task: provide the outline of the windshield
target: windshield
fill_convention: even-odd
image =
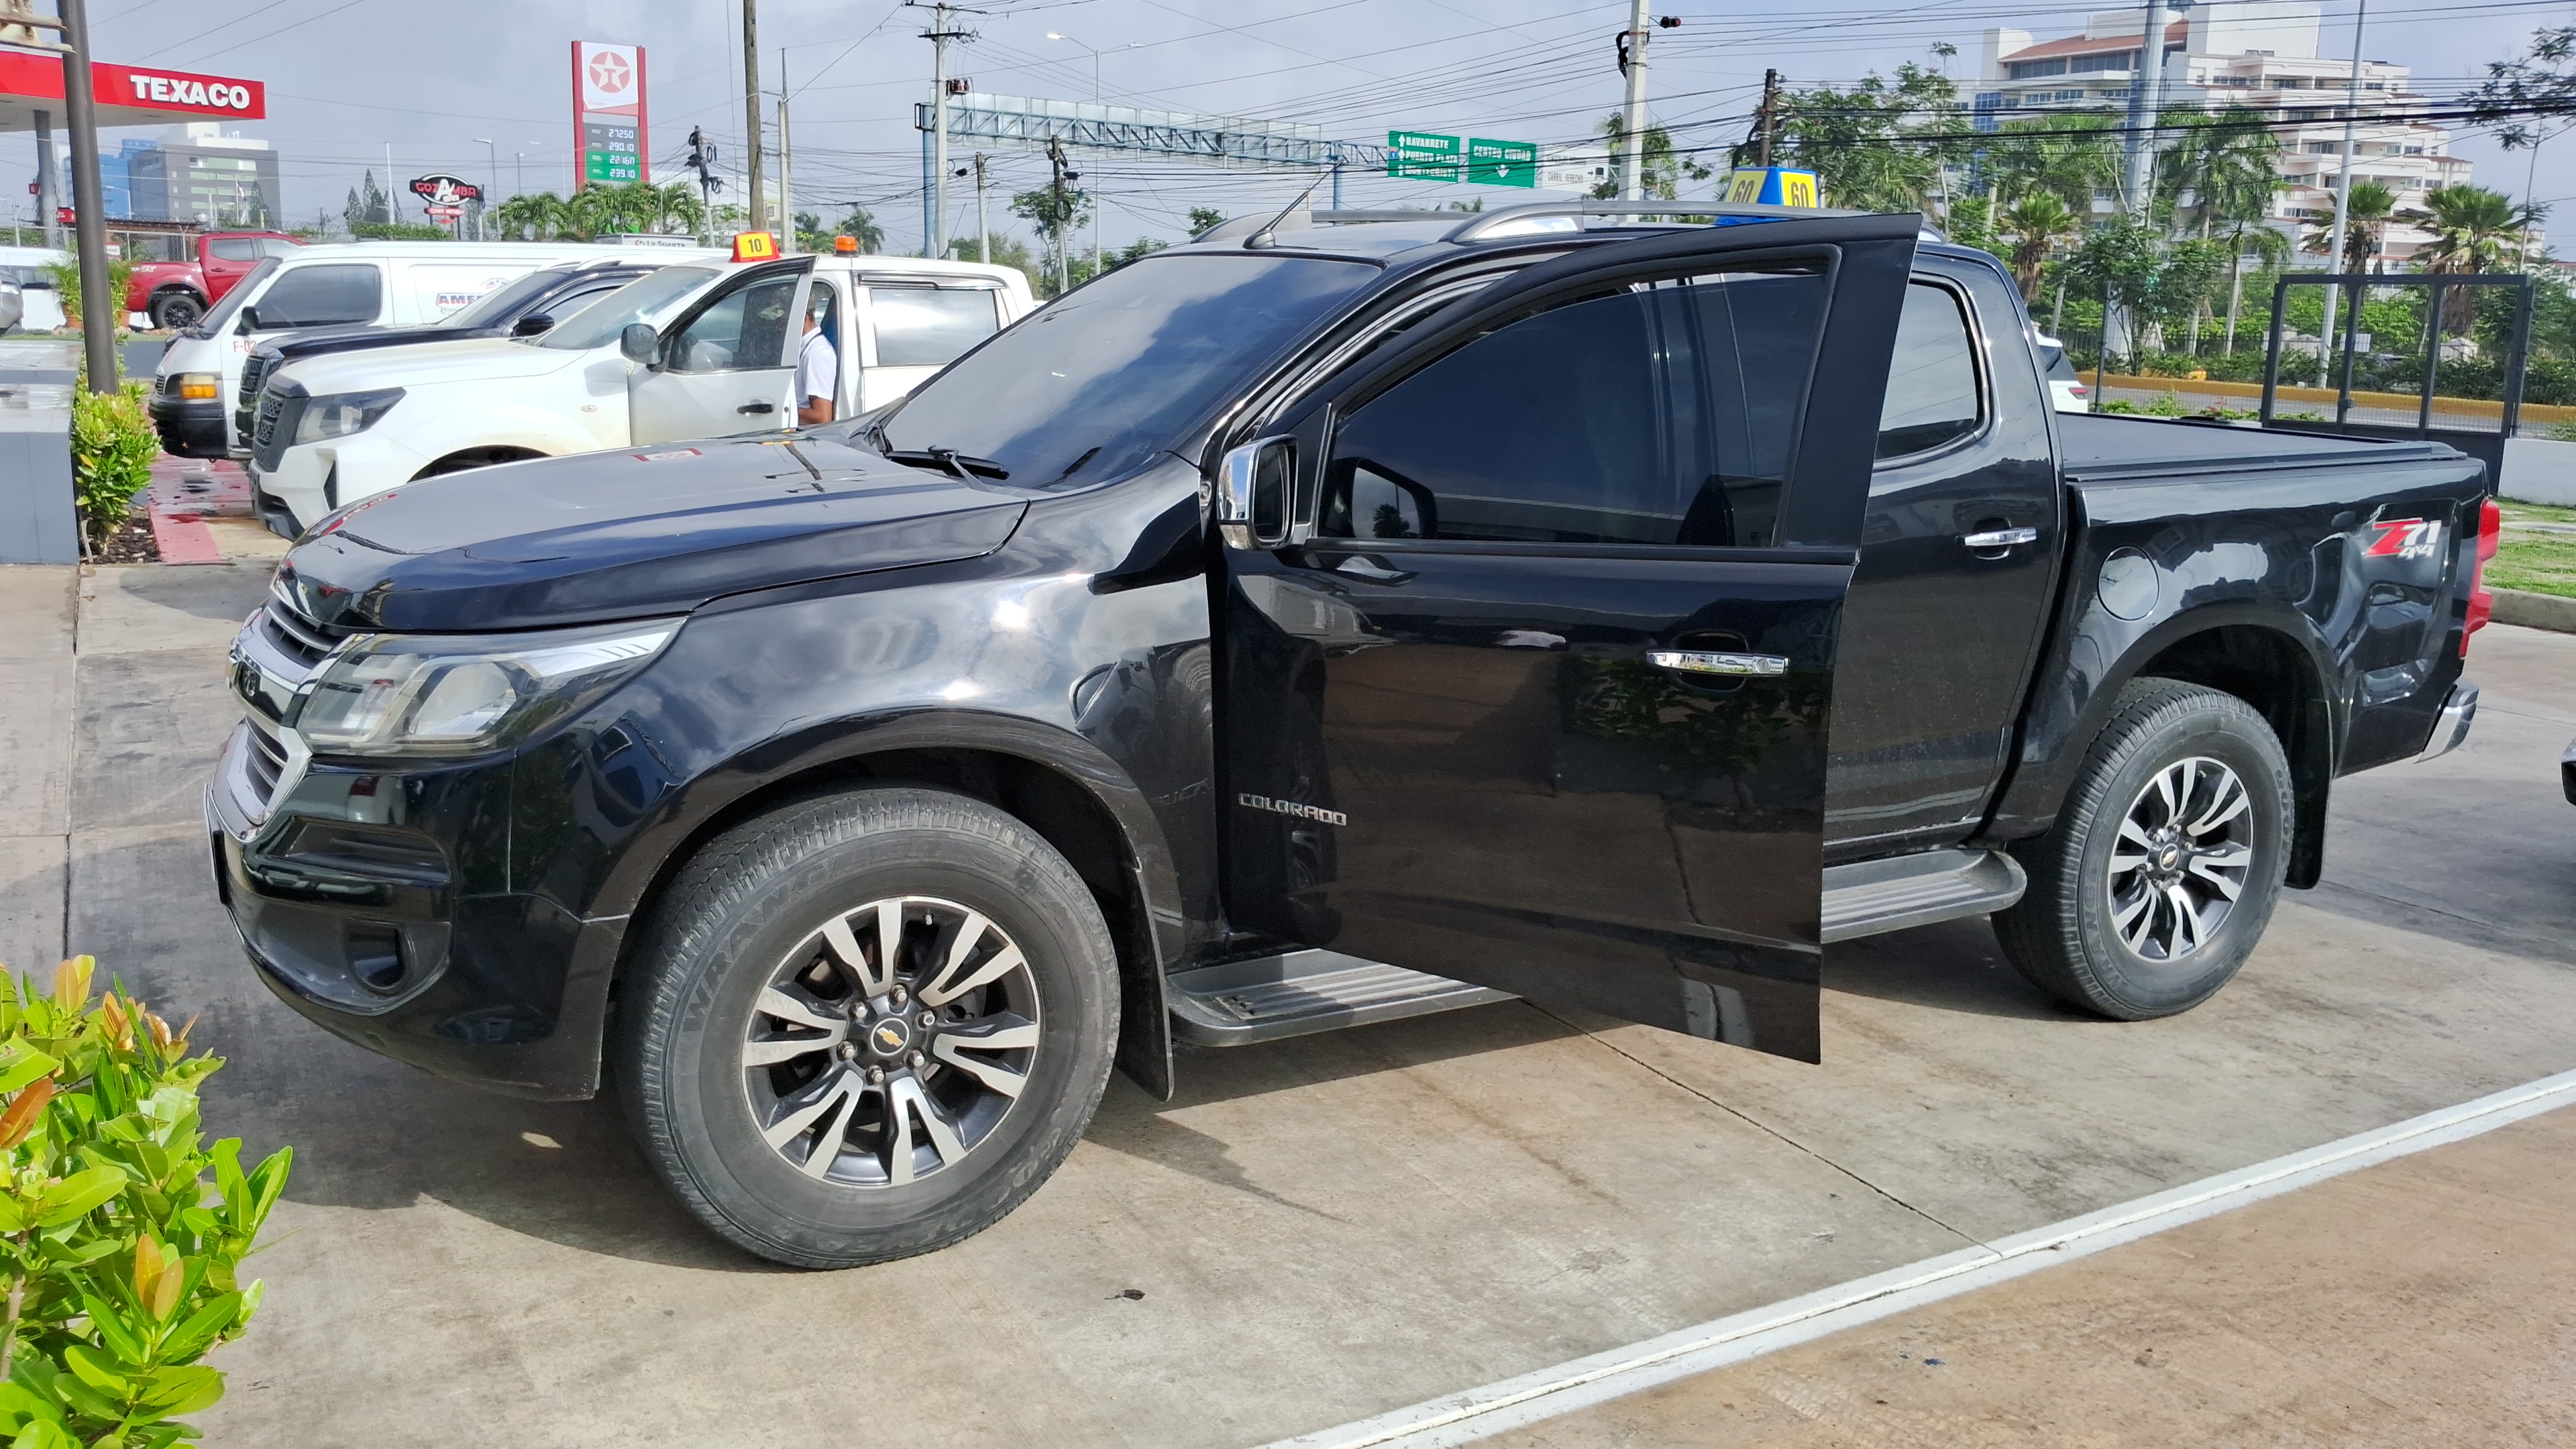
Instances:
[[[889,451],[942,449],[995,464],[1015,483],[1035,487],[1119,476],[1175,442],[1177,432],[1242,383],[1259,366],[1380,274],[1374,265],[1321,258],[1235,253],[1153,257],[1119,269],[1044,307],[920,387],[882,426]]]
[[[712,268],[673,266],[651,273],[601,298],[556,324],[550,331],[532,340],[533,345],[560,350],[585,350],[613,343],[628,324],[651,321],[670,306],[722,275]]]
[[[463,329],[501,325],[515,319],[513,315],[523,306],[564,282],[575,269],[567,266],[538,270],[487,294],[469,306],[437,323],[441,327]]]
[[[194,326],[183,331],[180,335],[203,340],[218,336],[227,329],[234,316],[279,266],[282,259],[272,256],[261,261],[250,271]]]

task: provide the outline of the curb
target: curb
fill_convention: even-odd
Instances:
[[[163,565],[223,564],[228,561],[209,528],[197,513],[174,511],[156,503],[148,513]]]
[[[2491,590],[2494,599],[2491,618],[2494,622],[2576,634],[2576,598],[2499,588]]]

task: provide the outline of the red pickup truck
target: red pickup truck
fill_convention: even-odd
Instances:
[[[194,260],[144,263],[134,267],[126,296],[126,312],[146,314],[153,328],[174,331],[191,326],[264,258],[283,254],[304,244],[296,237],[274,232],[216,232],[196,237]]]

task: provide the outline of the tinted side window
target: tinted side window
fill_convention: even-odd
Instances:
[[[228,261],[243,261],[254,260],[261,255],[259,240],[252,238],[226,238],[211,241],[208,247],[215,258]]]
[[[943,366],[998,330],[997,293],[989,290],[954,288],[898,288],[879,285],[870,288],[870,306],[879,366]]]
[[[260,239],[258,244],[259,254],[265,256],[284,257],[289,256],[299,249],[301,244],[290,240],[275,238]]]
[[[1967,322],[1954,295],[1944,288],[1917,282],[1908,286],[1896,339],[1876,449],[1877,457],[1886,458],[1921,452],[1976,431],[1980,415],[1978,379]]]
[[[1824,280],[1807,271],[1742,271],[1674,279],[1575,301],[1505,325],[1453,351],[1353,411],[1336,431],[1318,531],[1326,536],[1606,544],[1768,545],[1824,310]]]
[[[284,272],[255,303],[261,329],[369,323],[377,319],[381,306],[382,280],[379,268],[369,263],[315,265]]]
[[[686,325],[667,352],[669,367],[676,372],[710,372],[782,367],[788,365],[787,342],[798,277],[789,275],[752,283],[716,300]]]

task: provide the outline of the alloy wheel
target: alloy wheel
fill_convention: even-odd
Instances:
[[[2124,815],[2107,866],[2106,883],[2113,930],[2130,950],[2149,961],[2178,961],[2199,951],[2223,925],[2245,885],[2254,862],[2249,793],[2233,769],[2217,760],[2198,755],[2162,767],[2145,785]]]
[[[742,1078],[754,1120],[770,1148],[809,1177],[844,1187],[899,1187],[956,1166],[999,1128],[1027,1083],[1040,1040],[1037,986],[1022,950],[1000,926],[970,907],[932,897],[906,896],[872,902],[827,920],[782,960],[754,1002],[741,1047]]]

